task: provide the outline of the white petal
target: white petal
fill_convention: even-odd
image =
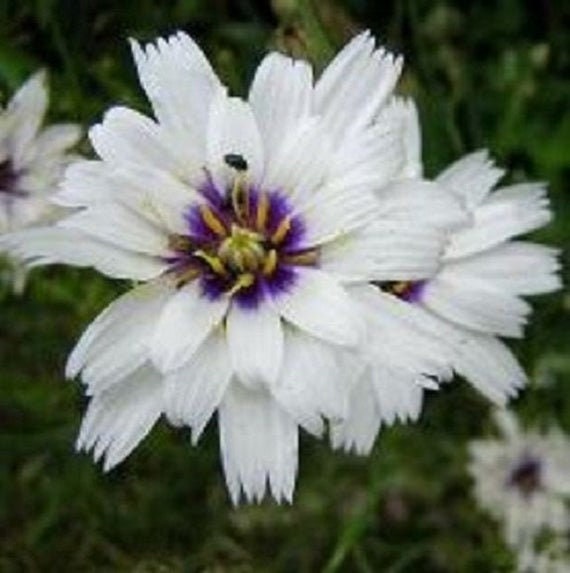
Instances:
[[[109,471],[131,453],[141,440],[146,436],[160,416],[163,404],[161,381],[159,375],[148,365],[142,367],[120,383],[92,398],[82,423],[76,446],[78,450],[92,451],[96,461],[104,457],[104,470]]]
[[[396,387],[403,378],[406,383],[437,389],[437,380],[450,380],[453,374],[451,366],[452,350],[446,339],[446,330],[441,328],[441,319],[434,318],[416,305],[410,304],[372,286],[350,287],[350,294],[358,302],[360,311],[366,319],[368,329],[363,348],[365,358],[372,367],[373,381],[392,385],[386,393],[398,400],[406,407],[405,398],[410,394],[406,388],[396,391]],[[414,412],[402,410],[400,414],[398,408],[393,407],[394,415],[401,418],[412,417]],[[374,380],[374,372],[377,368],[381,372],[378,380]],[[386,418],[387,422],[392,423],[395,418]],[[397,395],[404,397],[402,402]],[[380,391],[380,386],[376,385],[376,389]]]
[[[371,123],[390,95],[398,80],[403,63],[402,58],[394,56],[382,48],[375,49],[375,42],[368,32],[364,32],[352,40],[335,58],[324,71],[315,87],[315,103],[317,112],[323,114],[333,137],[340,138],[351,131],[355,131]]]
[[[381,207],[381,216],[408,223],[426,224],[447,230],[453,230],[461,227],[471,222],[471,215],[464,209],[460,200],[439,185],[425,180],[404,180],[389,184],[380,190],[377,194]]]
[[[53,199],[57,204],[69,207],[75,207],[121,203],[158,227],[174,233],[181,233],[187,230],[184,216],[190,205],[200,200],[200,196],[194,188],[162,170],[145,165],[111,166],[101,161],[81,161],[68,167],[60,190]]]
[[[192,427],[192,438],[193,444],[197,442],[210,418],[220,403],[228,385],[233,372],[225,338],[220,331],[214,331],[200,347],[189,361],[177,370],[168,374],[165,380],[165,412],[170,421],[176,425],[184,424]]]
[[[297,128],[299,122],[310,114],[312,105],[312,69],[306,62],[294,60],[278,53],[271,53],[264,58],[257,70],[249,94],[249,100],[258,123],[265,150],[269,158],[275,156],[278,152],[289,133]]]
[[[452,235],[445,257],[449,260],[471,255],[497,245],[512,237],[529,232],[545,225],[550,221],[552,215],[549,208],[549,203],[544,186],[540,184],[529,183],[515,185],[503,188],[494,193],[475,210],[473,225]]]
[[[336,147],[334,155],[329,161],[329,169],[327,175],[327,184],[335,188],[353,187],[365,190],[373,190],[380,189],[395,178],[402,169],[404,154],[401,132],[402,128],[401,122],[386,122],[376,124],[343,137]],[[318,199],[326,202],[328,198],[327,189]]]
[[[280,317],[274,308],[268,303],[261,303],[256,309],[244,309],[235,303],[228,314],[226,325],[228,343],[234,370],[238,379],[247,387],[254,388],[265,384],[271,386],[275,384],[281,368],[283,357],[283,330]]]
[[[133,289],[110,304],[86,329],[68,359],[66,367],[66,377],[73,378],[82,371],[82,381],[88,386],[88,394],[98,393],[129,375],[149,359],[149,340],[161,311],[168,296],[170,290],[161,284],[148,283]]]
[[[321,268],[335,275],[343,281],[358,282],[364,280],[384,281],[415,280],[433,276],[438,270],[445,245],[445,235],[433,228],[421,224],[401,221],[382,220],[371,224],[362,230],[322,246],[320,261]]]
[[[307,204],[303,206],[301,213],[306,229],[303,241],[307,246],[317,246],[336,239],[343,238],[351,232],[364,227],[378,217],[378,204],[367,183],[361,185],[356,182],[342,181],[337,182],[333,180],[327,185],[320,189]]]
[[[77,144],[82,135],[82,127],[76,124],[56,124],[47,127],[41,131],[33,143],[34,153],[34,157],[38,162],[47,157],[51,157],[63,154],[70,148]]]
[[[376,394],[377,406],[381,420],[387,424],[392,424],[398,420],[402,422],[417,421],[420,414],[423,398],[423,388],[408,374],[397,369],[383,366],[377,362],[371,370],[371,379]]]
[[[278,294],[275,299],[275,303],[284,318],[308,333],[314,336],[335,344],[350,346],[357,345],[362,334],[362,325],[351,300],[344,289],[325,273],[319,270],[299,269],[297,273],[297,279],[290,292]]]
[[[421,141],[421,130],[418,116],[418,112],[414,101],[410,98],[396,97],[392,97],[390,101],[382,109],[377,120],[379,124],[383,124],[387,122],[397,122],[402,124],[402,130],[403,148],[405,159],[403,168],[400,173],[402,178],[421,179],[423,175],[423,171]]]
[[[227,483],[233,502],[238,503],[242,490],[247,501],[260,501],[265,495],[268,481],[271,493],[277,501],[285,500],[291,502],[296,478],[298,458],[298,432],[296,424],[280,408],[267,392],[249,390],[234,381],[228,389],[219,409],[219,427],[222,461]]]
[[[422,303],[435,313],[455,323],[477,331],[505,336],[516,337],[522,336],[522,331],[531,309],[527,303],[513,295],[500,290],[495,289],[481,281],[472,280],[459,276],[450,276],[444,271],[437,277],[426,284],[421,297]]]
[[[166,233],[137,215],[135,212],[116,203],[108,203],[93,206],[76,213],[60,221],[57,225],[62,228],[76,230],[96,239],[115,245],[121,249],[158,256],[165,256],[168,252],[168,237]]]
[[[266,158],[267,163],[262,186],[266,189],[279,190],[289,196],[296,205],[300,205],[313,197],[315,191],[323,184],[330,168],[332,153],[332,146],[331,141],[324,130],[322,122],[319,118],[312,117],[304,120],[284,137],[282,144],[277,152],[270,155]]]
[[[201,168],[203,164],[203,157],[194,157],[187,150],[183,150],[174,142],[168,138],[166,130],[149,118],[133,110],[122,107],[113,107],[106,113],[102,123],[94,126],[89,132],[91,142],[98,155],[107,163],[124,167],[130,165],[146,165],[163,170],[182,179],[192,179],[202,178]]]
[[[187,232],[187,224],[184,217],[188,210],[189,205],[196,204],[200,197],[196,189],[160,170],[142,166],[138,168],[131,167],[124,169],[118,168],[113,170],[112,178],[115,182],[115,189],[121,189],[123,193],[119,200],[156,225],[169,231],[182,233]]]
[[[208,336],[222,321],[227,311],[228,301],[226,297],[221,297],[217,300],[211,300],[202,293],[199,286],[195,283],[190,283],[176,292],[167,303],[158,321],[151,343],[151,353],[152,361],[161,372],[168,372],[178,368],[191,359],[193,355]]]
[[[229,154],[241,155],[246,161],[248,165],[247,176],[253,184],[259,183],[262,177],[264,156],[261,138],[252,110],[249,104],[241,99],[220,94],[215,100],[210,111],[210,118],[208,126],[208,169],[217,187],[221,189],[226,189],[230,187],[235,177],[235,171],[225,163],[224,157]]]
[[[40,71],[31,76],[19,89],[10,101],[4,113],[5,115],[2,121],[7,132],[7,144],[10,150],[10,154],[17,168],[23,167],[30,146],[39,130],[45,114],[48,103],[48,96],[46,82],[46,75],[44,71]]]
[[[495,289],[518,295],[530,295],[554,291],[561,287],[561,280],[557,273],[560,269],[559,250],[541,245],[531,243],[511,241],[479,254],[447,263],[443,272],[449,277],[458,276],[467,281],[479,280]]]
[[[353,389],[350,396],[349,415],[348,419],[331,425],[330,431],[332,446],[337,449],[341,448],[348,452],[352,451],[363,456],[369,454],[373,446],[381,424],[381,418],[377,407],[373,389],[369,379],[365,374],[360,382]]]
[[[80,207],[114,199],[117,194],[109,177],[110,173],[108,165],[102,161],[96,160],[82,160],[74,163],[68,167],[61,182],[59,191],[52,197],[54,203],[67,207]]]
[[[348,367],[345,359],[346,349],[325,342],[294,329],[288,328],[285,333],[285,350],[284,365],[278,383],[272,390],[276,400],[281,404],[300,425],[315,435],[321,435],[324,430],[322,416],[337,421],[347,416],[348,410],[348,398],[350,390],[350,379],[353,374]]]
[[[22,260],[31,266],[37,266],[55,264],[64,264],[80,267],[92,267],[112,278],[128,279],[144,281],[149,280],[158,276],[168,269],[163,259],[125,251],[105,242],[99,241],[81,232],[75,230],[58,227],[30,229],[5,235],[0,238],[0,249],[4,249],[14,257]]]
[[[491,190],[504,175],[504,171],[495,166],[494,162],[490,159],[487,150],[482,150],[468,155],[455,162],[437,177],[436,182],[442,185],[463,201],[469,210],[473,210],[486,198]]]
[[[456,346],[457,354],[454,360],[454,367],[458,374],[466,379],[487,398],[499,406],[504,406],[510,398],[514,397],[526,383],[526,375],[509,349],[499,340],[491,336],[472,333],[464,331],[456,331],[457,341]]]
[[[504,437],[510,441],[518,441],[521,436],[521,430],[517,419],[512,411],[502,408],[496,408],[492,413],[494,422]]]
[[[204,162],[206,154],[207,128],[209,111],[214,98],[223,88],[201,50],[191,38],[180,31],[166,40],[160,39],[155,43],[142,47],[136,42],[130,41],[141,82],[150,100],[159,123],[165,127],[183,150],[199,164]]]

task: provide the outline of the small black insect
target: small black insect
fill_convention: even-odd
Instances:
[[[225,155],[224,156],[224,160],[227,165],[238,171],[246,171],[248,168],[248,164],[246,160],[243,156],[239,154],[230,153]]]

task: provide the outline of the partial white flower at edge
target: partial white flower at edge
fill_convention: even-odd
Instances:
[[[570,515],[567,504],[570,499],[570,439],[558,429],[553,428],[546,432],[522,429],[513,413],[498,409],[493,416],[500,431],[500,437],[471,441],[469,448],[471,461],[468,469],[474,481],[474,493],[479,504],[502,523],[506,542],[517,553],[519,571],[536,573],[562,571],[568,571],[570,567],[567,538],[570,531]],[[539,537],[545,533],[555,536],[545,547],[540,548]]]
[[[495,404],[504,405],[526,384],[526,375],[509,349],[498,337],[521,337],[532,307],[521,296],[552,292],[560,287],[558,250],[513,238],[546,225],[552,217],[543,183],[523,183],[492,190],[504,173],[489,159],[486,150],[473,153],[457,161],[431,182],[423,178],[420,129],[416,108],[412,101],[395,98],[381,112],[380,123],[402,116],[406,124],[404,138],[407,160],[396,178],[377,194],[385,216],[410,220],[420,212],[447,236],[442,262],[430,277],[419,281],[377,282],[359,290],[368,332],[363,359],[368,363],[367,369],[352,391],[349,419],[332,427],[333,446],[365,454],[371,449],[381,425],[399,420],[416,419],[420,413],[424,388],[437,388],[434,380],[450,380],[455,372],[463,377]],[[452,199],[466,215],[462,221],[447,205]],[[380,312],[388,307],[393,317],[393,325]]]
[[[22,229],[45,224],[56,219],[63,211],[48,200],[55,191],[65,169],[76,157],[68,153],[81,137],[81,128],[74,124],[58,124],[42,127],[48,104],[48,95],[45,72],[40,71],[29,78],[14,95],[4,110],[0,110],[0,235]],[[12,259],[3,271],[17,293],[24,289],[26,267]]]
[[[368,333],[359,292],[372,282],[414,281],[435,275],[443,251],[445,235],[403,196],[392,216],[389,192],[385,203],[374,195],[406,167],[401,117],[375,122],[398,80],[403,61],[378,47],[368,32],[355,37],[336,57],[316,82],[309,64],[271,52],[258,67],[247,100],[229,96],[197,45],[184,33],[143,46],[132,43],[140,80],[151,102],[156,120],[123,107],[113,107],[88,135],[100,160],[79,162],[68,170],[57,203],[80,210],[54,227],[13,234],[2,241],[12,253],[34,264],[60,263],[94,267],[107,276],[143,282],[113,303],[88,327],[69,359],[67,376],[80,376],[91,399],[80,433],[78,448],[92,451],[108,470],[125,458],[163,414],[174,424],[190,426],[195,444],[212,415],[217,412],[222,462],[231,499],[260,500],[268,490],[278,500],[291,500],[296,477],[299,426],[318,436],[325,430],[324,420],[340,421],[347,418],[352,379],[360,373],[360,353]],[[455,218],[456,204],[442,199],[443,218]],[[387,304],[386,321],[395,311]],[[422,361],[428,347],[417,350]]]

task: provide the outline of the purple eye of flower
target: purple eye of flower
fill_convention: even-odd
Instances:
[[[17,185],[19,176],[10,160],[5,160],[0,163],[0,196],[15,197],[24,197],[28,194],[25,191],[18,189]]]
[[[520,491],[523,496],[528,498],[541,487],[542,467],[541,461],[535,457],[525,455],[512,468],[507,481],[508,486],[516,488]]]
[[[188,227],[187,234],[171,235],[169,239],[170,248],[173,254],[168,260],[171,272],[176,276],[179,287],[198,278],[205,296],[215,300],[223,295],[233,296],[244,307],[255,307],[267,293],[275,294],[289,289],[295,282],[295,266],[316,266],[320,252],[315,248],[309,249],[303,248],[302,241],[305,229],[302,219],[294,213],[287,199],[280,192],[259,190],[249,184],[246,179],[247,162],[242,156],[229,154],[224,157],[225,162],[236,170],[232,188],[224,192],[214,188],[211,181],[200,190],[205,199],[203,203],[191,205],[185,216]]]

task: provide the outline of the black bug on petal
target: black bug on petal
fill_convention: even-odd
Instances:
[[[224,160],[227,165],[232,168],[238,171],[246,171],[248,168],[248,164],[246,160],[243,156],[239,154],[231,153],[224,155]]]

